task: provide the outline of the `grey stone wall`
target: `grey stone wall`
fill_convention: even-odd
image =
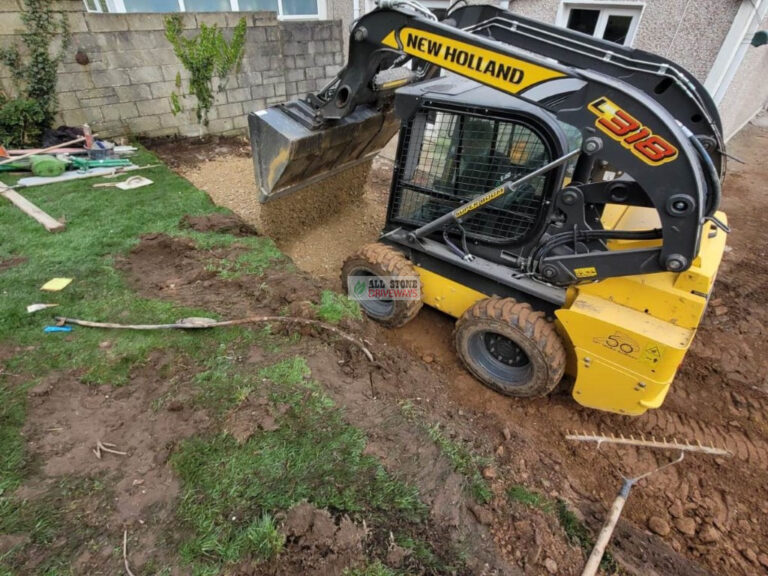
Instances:
[[[58,1],[58,7],[67,10],[72,32],[72,43],[58,76],[59,122],[69,125],[88,123],[103,136],[114,136],[126,133],[152,136],[201,134],[206,130],[196,122],[194,97],[182,98],[184,111],[176,115],[172,113],[170,99],[177,73],[181,74],[183,89],[187,88],[188,73],[178,60],[164,34],[164,16],[159,14],[91,14],[84,12],[82,1]],[[245,53],[239,73],[231,75],[212,108],[207,132],[218,134],[242,132],[247,125],[247,113],[316,90],[332,79],[341,68],[343,55],[341,22],[335,21],[279,22],[273,13],[187,13],[182,15],[184,27],[191,31],[203,24],[216,25],[230,33],[241,17],[245,17],[248,25]],[[16,0],[0,0],[0,46],[20,41],[18,34],[22,28]],[[0,86],[8,92],[14,93],[9,71],[0,66]],[[78,48],[86,53],[91,63],[83,66],[74,61]]]

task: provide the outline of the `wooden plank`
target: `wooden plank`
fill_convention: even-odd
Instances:
[[[62,231],[66,228],[65,224],[53,218],[17,192],[0,183],[0,195],[7,199],[26,214],[34,219],[46,228],[48,231],[53,233]]]
[[[53,154],[51,153],[60,154],[80,154],[87,153],[88,149],[82,148],[58,148],[52,152],[50,151],[46,152],[46,149],[30,149],[8,150],[7,151],[8,156],[21,156],[27,154]]]
[[[6,164],[20,160],[36,154],[51,152],[76,144],[85,140],[85,137],[80,137],[73,140],[46,148],[42,149],[37,149],[31,152],[28,152],[20,156],[16,156],[8,159],[0,160],[0,165]]]

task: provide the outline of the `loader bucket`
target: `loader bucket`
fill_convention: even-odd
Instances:
[[[249,126],[256,181],[260,194],[260,202],[265,203],[311,186],[373,158],[397,132],[400,124],[393,112],[381,112],[366,106],[360,106],[351,114],[343,119],[314,128],[309,127],[312,123],[301,119],[306,109],[303,103],[291,102],[286,104],[272,107],[249,114]]]

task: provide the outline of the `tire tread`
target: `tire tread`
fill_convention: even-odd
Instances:
[[[514,327],[531,340],[544,358],[548,373],[545,386],[534,395],[545,395],[555,387],[564,374],[567,356],[564,344],[553,322],[548,320],[544,312],[534,310],[529,303],[518,302],[511,298],[490,297],[479,301],[469,308],[457,322],[455,332],[456,337],[462,332],[462,328],[469,323],[484,322],[501,322]],[[474,372],[470,364],[466,359],[462,358],[465,364]],[[504,393],[499,387],[487,383],[491,387]],[[460,347],[457,337],[457,349]]]
[[[394,248],[383,243],[375,242],[363,246],[355,253],[346,259],[342,268],[341,280],[342,284],[342,291],[347,292],[346,280],[349,270],[361,265],[367,265],[380,276],[391,276],[396,277],[419,276],[414,266],[407,257]],[[423,304],[421,300],[399,300],[391,317],[387,319],[374,318],[377,322],[390,327],[399,327],[413,319],[419,312]]]

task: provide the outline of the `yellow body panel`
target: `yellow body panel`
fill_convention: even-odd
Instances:
[[[569,340],[572,352],[567,371],[575,377],[574,398],[583,405],[607,411],[637,415],[661,405],[692,340],[705,309],[725,248],[726,234],[710,223],[704,223],[699,253],[692,266],[684,273],[666,272],[606,279],[596,283],[576,285],[569,289],[566,307],[556,312],[563,333]],[[642,230],[658,226],[658,216],[653,209],[607,206],[603,216],[603,223],[606,228],[625,230]],[[647,241],[618,241],[608,244],[611,249],[628,249],[649,246]],[[716,214],[723,223],[727,221],[724,212]]]
[[[464,312],[476,302],[489,296],[423,268],[417,266],[416,269],[420,276],[423,302],[428,305],[456,318],[460,317]]]
[[[699,254],[689,270],[682,273],[667,272],[607,279],[597,282],[579,284],[569,288],[565,306],[556,312],[558,327],[569,349],[568,373],[575,378],[573,396],[581,404],[592,408],[629,415],[638,415],[661,405],[693,338],[704,311],[725,247],[725,233],[707,222],[703,227]],[[426,304],[457,318],[476,302],[489,296],[423,268],[417,267],[422,282],[422,298]],[[645,229],[654,227],[648,209],[607,206],[603,218],[604,227],[615,229]],[[647,245],[647,241],[623,241],[610,247],[616,249],[636,248]],[[725,215],[718,212],[718,218],[725,223]]]
[[[641,414],[649,408],[660,405],[693,338],[696,329],[676,326],[647,314],[585,292],[579,294],[567,309],[557,310],[556,315],[575,353],[569,364],[569,371],[575,378],[573,396],[579,403],[591,407],[626,414]]]

